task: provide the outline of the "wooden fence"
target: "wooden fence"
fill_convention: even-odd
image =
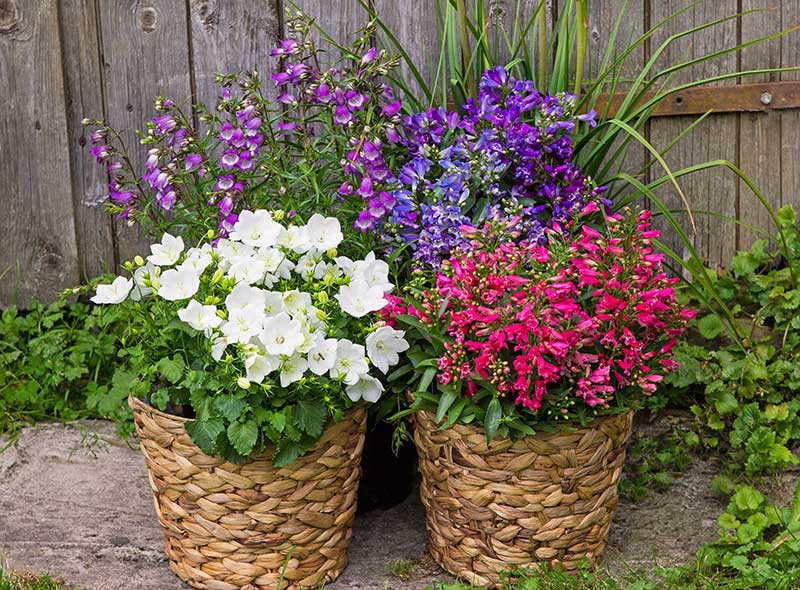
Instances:
[[[284,8],[282,0],[0,0],[0,273],[0,307],[9,303],[15,295],[22,306],[33,297],[51,301],[60,291],[146,250],[136,231],[111,218],[101,206],[107,180],[101,167],[94,164],[81,120],[86,117],[105,119],[116,128],[139,128],[152,114],[152,98],[158,94],[207,101],[215,98],[214,73],[257,67],[265,76],[276,65],[267,55],[282,33]],[[728,159],[749,174],[774,206],[800,202],[800,111],[792,109],[768,112],[713,114],[666,157],[671,165],[680,167],[716,158]],[[635,73],[670,34],[746,9],[772,8],[681,40],[665,56],[671,63],[800,24],[800,0],[708,0],[681,15],[631,57],[630,72]],[[770,225],[763,209],[735,176],[717,171],[699,173],[681,182],[694,209],[720,212],[764,229]],[[688,4],[691,0],[627,0],[591,0],[590,5],[590,53],[597,58],[623,5],[627,12],[621,37],[636,35]],[[412,55],[422,59],[438,51],[436,23],[430,12],[435,0],[371,0]],[[800,65],[800,37],[790,35],[682,72],[673,83],[743,69]],[[753,241],[753,231],[712,216],[698,216],[697,248],[713,263],[726,263],[737,249]],[[297,3],[332,33],[343,39],[364,23],[365,13],[357,0],[302,0]],[[693,117],[671,116],[651,121],[646,136],[657,147],[664,147]],[[795,79],[797,73],[748,80],[761,83]],[[131,146],[135,165],[142,165],[142,146]],[[511,8],[516,0],[497,0],[495,6]],[[522,5],[531,11],[537,0],[524,0]]]

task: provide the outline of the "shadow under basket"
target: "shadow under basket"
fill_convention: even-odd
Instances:
[[[276,468],[267,457],[258,457],[239,466],[204,454],[191,440],[185,429],[187,419],[164,413],[132,396],[129,400],[149,473],[157,516],[165,532],[167,553],[172,571],[189,585],[206,590],[272,590],[279,587],[287,590],[319,587],[336,579],[346,565],[354,518],[367,413],[360,407],[351,409],[341,422],[330,425],[313,448],[289,466]]]
[[[552,432],[540,432],[515,442],[497,437],[488,448],[483,426],[457,424],[451,428],[439,430],[434,415],[427,411],[415,414],[415,440],[418,451],[422,501],[425,506],[429,548],[435,560],[447,571],[476,585],[498,587],[501,572],[544,563],[559,569],[575,570],[583,558],[593,565],[603,552],[618,500],[617,488],[632,427],[633,412],[597,418],[584,427],[578,425]]]

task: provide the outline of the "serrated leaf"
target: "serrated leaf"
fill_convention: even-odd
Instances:
[[[495,396],[490,402],[487,408],[486,415],[484,421],[484,427],[486,432],[487,444],[490,444],[498,430],[503,413],[501,403]]]
[[[701,335],[706,339],[714,339],[725,331],[726,327],[721,318],[715,314],[710,314],[697,321],[697,328]]]
[[[228,426],[227,433],[229,440],[238,453],[244,456],[248,456],[254,448],[258,438],[258,428],[254,420],[251,419],[244,422],[233,422]]]
[[[247,403],[245,399],[232,396],[232,395],[223,394],[213,397],[213,403],[214,407],[228,422],[234,422],[239,419]]]
[[[709,396],[709,401],[713,402],[714,406],[721,417],[722,416],[730,415],[739,409],[739,403],[735,396],[728,390],[719,390],[710,395]]]
[[[726,512],[721,515],[718,520],[719,525],[723,528],[731,530],[736,530],[741,523],[735,516],[731,514]]]
[[[286,423],[286,416],[281,412],[275,412],[271,414],[269,420],[270,424],[276,431],[280,433],[284,430]]]
[[[283,467],[291,464],[301,455],[305,452],[304,446],[294,443],[290,443],[280,449],[273,458],[273,465],[277,467]]]
[[[325,427],[327,420],[327,412],[326,408],[321,402],[313,401],[301,401],[295,406],[294,417],[300,429],[315,438],[321,435]]]
[[[741,510],[750,510],[750,511],[758,509],[764,501],[764,496],[756,489],[750,486],[741,486],[734,495],[732,499],[736,506]]]
[[[216,451],[216,439],[225,429],[222,419],[218,417],[214,417],[207,420],[194,420],[187,422],[185,428],[195,444],[208,455],[214,455]]]
[[[174,384],[180,381],[183,376],[185,368],[185,364],[182,357],[176,354],[172,358],[164,357],[157,362],[156,366],[162,376],[167,379],[170,383]]]

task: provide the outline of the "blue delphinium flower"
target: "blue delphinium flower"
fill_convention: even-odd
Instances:
[[[460,113],[445,111],[442,107],[404,117],[399,136],[400,163],[396,176],[387,177],[389,189],[396,199],[394,208],[386,208],[386,217],[370,216],[371,228],[378,226],[385,241],[391,244],[410,243],[417,266],[437,268],[454,249],[468,249],[470,245],[461,228],[465,226],[477,227],[489,219],[515,219],[515,230],[528,240],[544,242],[547,228],[566,225],[589,200],[598,199],[603,191],[584,175],[574,160],[574,146],[570,137],[579,123],[594,125],[595,112],[575,116],[575,97],[568,94],[550,96],[539,93],[530,81],[515,80],[502,66],[484,73],[477,100],[469,99]]]

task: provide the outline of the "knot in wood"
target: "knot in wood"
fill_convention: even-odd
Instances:
[[[17,29],[19,22],[19,17],[14,0],[0,0],[0,34],[13,32]]]
[[[139,28],[146,33],[150,33],[155,30],[158,18],[158,14],[155,8],[147,3],[142,3],[137,11],[137,20]]]

